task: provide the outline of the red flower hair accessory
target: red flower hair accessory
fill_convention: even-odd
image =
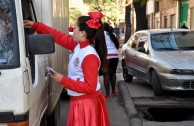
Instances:
[[[88,27],[92,28],[97,29],[101,26],[99,20],[100,22],[100,19],[104,16],[101,12],[95,11],[97,12],[89,12],[88,14],[92,19],[89,20],[85,23],[89,26]]]
[[[74,28],[70,26],[68,29],[69,32],[73,32]]]

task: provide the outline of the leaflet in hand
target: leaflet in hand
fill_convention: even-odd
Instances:
[[[52,74],[52,76],[55,72],[51,67],[47,67],[48,73],[48,74]]]

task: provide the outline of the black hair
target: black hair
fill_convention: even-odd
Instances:
[[[97,52],[100,58],[101,62],[100,70],[105,73],[106,71],[107,73],[108,66],[108,62],[106,56],[107,58],[107,49],[105,39],[103,27],[101,20],[100,21],[101,26],[97,29],[90,28],[86,23],[87,21],[91,19],[91,17],[87,16],[80,16],[78,19],[78,26],[80,31],[85,31],[87,35],[86,37],[91,43],[89,44],[92,44]]]
[[[108,31],[108,34],[115,45],[118,50],[119,47],[119,42],[115,35],[113,34],[113,30],[111,26],[107,23],[104,23],[104,25],[103,23],[104,29],[107,33]]]

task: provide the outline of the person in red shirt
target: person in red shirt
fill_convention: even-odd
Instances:
[[[45,24],[39,22],[35,22],[27,20],[24,20],[24,28],[33,28],[37,33],[42,34],[51,34],[54,38],[55,42],[63,47],[68,49],[72,51],[72,56],[69,62],[68,73],[67,77],[59,73],[54,71],[51,77],[57,82],[63,85],[67,90],[67,92],[70,96],[70,104],[69,108],[67,126],[110,126],[106,101],[103,95],[100,91],[100,84],[98,78],[98,73],[99,69],[104,72],[107,71],[107,61],[106,57],[107,53],[106,44],[101,19],[104,15],[99,12],[89,12],[88,15],[90,16],[83,16],[79,17],[73,31],[73,36],[64,33],[45,25]]]

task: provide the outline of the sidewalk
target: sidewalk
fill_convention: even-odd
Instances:
[[[119,81],[118,84],[119,93],[120,93],[122,101],[123,101],[124,108],[126,111],[126,113],[128,117],[129,121],[129,125],[132,126],[142,126],[142,123],[140,119],[137,111],[133,103],[133,99],[132,101],[130,94],[128,90],[127,84],[125,83],[123,82],[125,81]]]
[[[123,80],[122,74],[121,57],[121,52],[119,48],[119,62],[117,68],[117,79],[116,90],[118,93],[118,95],[110,98],[110,99],[107,100],[108,109],[109,113],[109,117],[111,126],[130,126],[129,123],[129,119],[126,113],[126,109],[124,108],[122,99],[121,94],[118,88],[120,87],[117,85],[121,84],[119,82]],[[99,78],[101,85],[101,90],[104,95],[105,95],[105,88],[103,84],[103,78],[101,75]],[[120,37],[120,47],[122,47],[123,43],[123,37]]]
[[[119,63],[117,68],[117,78],[119,78],[118,83],[117,81],[117,86],[119,93],[120,96],[123,103],[123,106],[125,110],[128,120],[129,124],[129,126],[142,126],[141,121],[138,116],[137,110],[136,109],[131,98],[130,94],[128,90],[127,84],[124,82],[122,73],[121,58],[122,58],[121,49],[124,43],[124,35],[123,33],[120,37],[119,43],[120,41],[119,57],[120,57],[119,59]],[[119,75],[121,76],[118,77],[118,75]]]

